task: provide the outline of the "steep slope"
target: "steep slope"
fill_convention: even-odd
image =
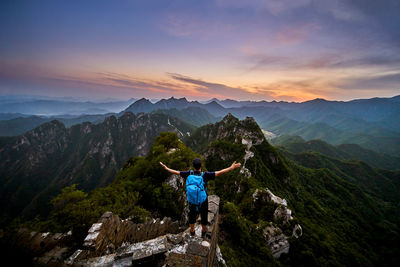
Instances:
[[[102,123],[95,125],[88,123],[79,124],[68,129],[60,122],[54,121],[44,124],[21,136],[10,138],[0,138],[0,179],[1,184],[0,191],[1,198],[0,202],[3,221],[7,221],[6,215],[13,217],[21,213],[25,215],[44,214],[49,211],[49,201],[61,188],[76,183],[81,188],[87,190],[102,186],[110,182],[124,162],[133,155],[146,155],[153,139],[163,131],[172,131],[182,135],[193,130],[191,126],[173,117],[161,114],[137,114],[127,113],[119,118],[113,116],[109,117]]]
[[[355,144],[345,144],[334,146],[320,140],[315,140],[305,141],[298,137],[290,139],[289,137],[283,137],[274,140],[274,144],[278,145],[286,149],[291,152],[296,154],[301,153],[314,151],[330,157],[342,160],[348,160],[355,159],[363,161],[372,166],[377,168],[393,170],[400,169],[400,158],[384,154],[381,154],[371,150],[365,149]]]
[[[283,155],[291,159],[304,167],[315,169],[328,169],[340,177],[356,185],[366,192],[373,196],[382,200],[392,202],[394,205],[400,201],[400,197],[398,194],[400,191],[399,183],[400,179],[400,171],[390,171],[374,168],[363,162],[355,160],[349,161],[345,161],[319,154],[315,152],[291,153],[286,151],[282,151]]]
[[[272,228],[280,221],[273,216],[276,207],[264,202],[257,204],[258,192],[269,189],[277,195],[286,199],[295,219],[282,228],[284,233],[289,234],[297,222],[303,229],[303,236],[298,239],[291,239],[289,254],[280,258],[281,264],[293,266],[353,265],[358,266],[391,265],[399,262],[398,253],[400,249],[396,245],[400,239],[398,226],[400,215],[397,211],[399,189],[398,172],[377,172],[364,164],[361,169],[352,169],[350,164],[347,169],[336,172],[324,168],[312,169],[305,168],[282,156],[264,140],[260,143],[259,138],[252,138],[260,135],[261,131],[258,127],[249,127],[247,131],[241,131],[243,123],[228,115],[218,124],[200,127],[186,142],[190,146],[197,151],[201,152],[206,161],[207,168],[212,170],[226,167],[234,160],[241,161],[245,166],[242,170],[232,172],[217,178],[211,188],[223,201],[222,213],[224,218],[221,227],[223,237],[220,246],[228,265],[244,265],[265,264],[262,244],[263,234],[261,230],[272,222]],[[246,149],[247,140],[253,145]],[[354,174],[361,170],[360,176]],[[390,188],[390,184],[398,186]]]
[[[363,148],[373,150],[379,153],[389,154],[393,156],[400,156],[400,136],[390,131],[382,132],[378,132],[376,136],[354,131],[344,131],[333,127],[325,123],[310,123],[297,121],[286,117],[280,114],[276,114],[268,117],[266,115],[260,124],[261,127],[278,135],[287,135],[300,136],[304,139],[308,140],[319,139],[334,145],[347,144],[356,144],[362,146]]]

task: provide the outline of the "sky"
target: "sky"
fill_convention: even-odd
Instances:
[[[110,0],[38,0],[34,1],[2,0],[0,4],[0,95],[25,94],[58,97],[75,97],[94,100],[108,98],[120,99],[185,97],[192,100],[204,100],[216,97],[220,99],[304,101],[317,98],[332,100],[345,100],[376,97],[390,97],[400,94],[400,0],[235,0],[148,0],[144,1]]]

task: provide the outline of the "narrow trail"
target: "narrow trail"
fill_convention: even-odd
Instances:
[[[176,126],[175,126],[171,124],[169,118],[168,119],[168,125],[169,125],[173,127],[178,131],[182,138],[184,135]]]

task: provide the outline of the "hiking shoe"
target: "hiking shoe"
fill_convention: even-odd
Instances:
[[[190,231],[190,235],[193,236],[195,236],[195,231],[191,232],[193,231]]]
[[[205,238],[206,234],[206,232],[202,232],[201,235],[202,238]]]

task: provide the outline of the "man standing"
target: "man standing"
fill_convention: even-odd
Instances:
[[[206,172],[202,173],[201,168],[202,162],[198,157],[193,160],[194,173],[193,171],[179,171],[171,169],[161,162],[160,163],[163,168],[169,172],[178,175],[182,177],[186,180],[189,175],[193,175],[202,177],[204,184],[205,191],[207,192],[207,185],[208,181],[213,179],[217,176],[221,175],[241,166],[240,163],[233,162],[231,166],[227,168],[218,171],[212,172]],[[190,232],[193,237],[195,235],[194,224],[199,210],[201,218],[202,232],[201,236],[204,238],[207,230],[208,217],[208,196],[205,201],[200,204],[200,208],[198,210],[198,206],[189,202],[189,216]]]

